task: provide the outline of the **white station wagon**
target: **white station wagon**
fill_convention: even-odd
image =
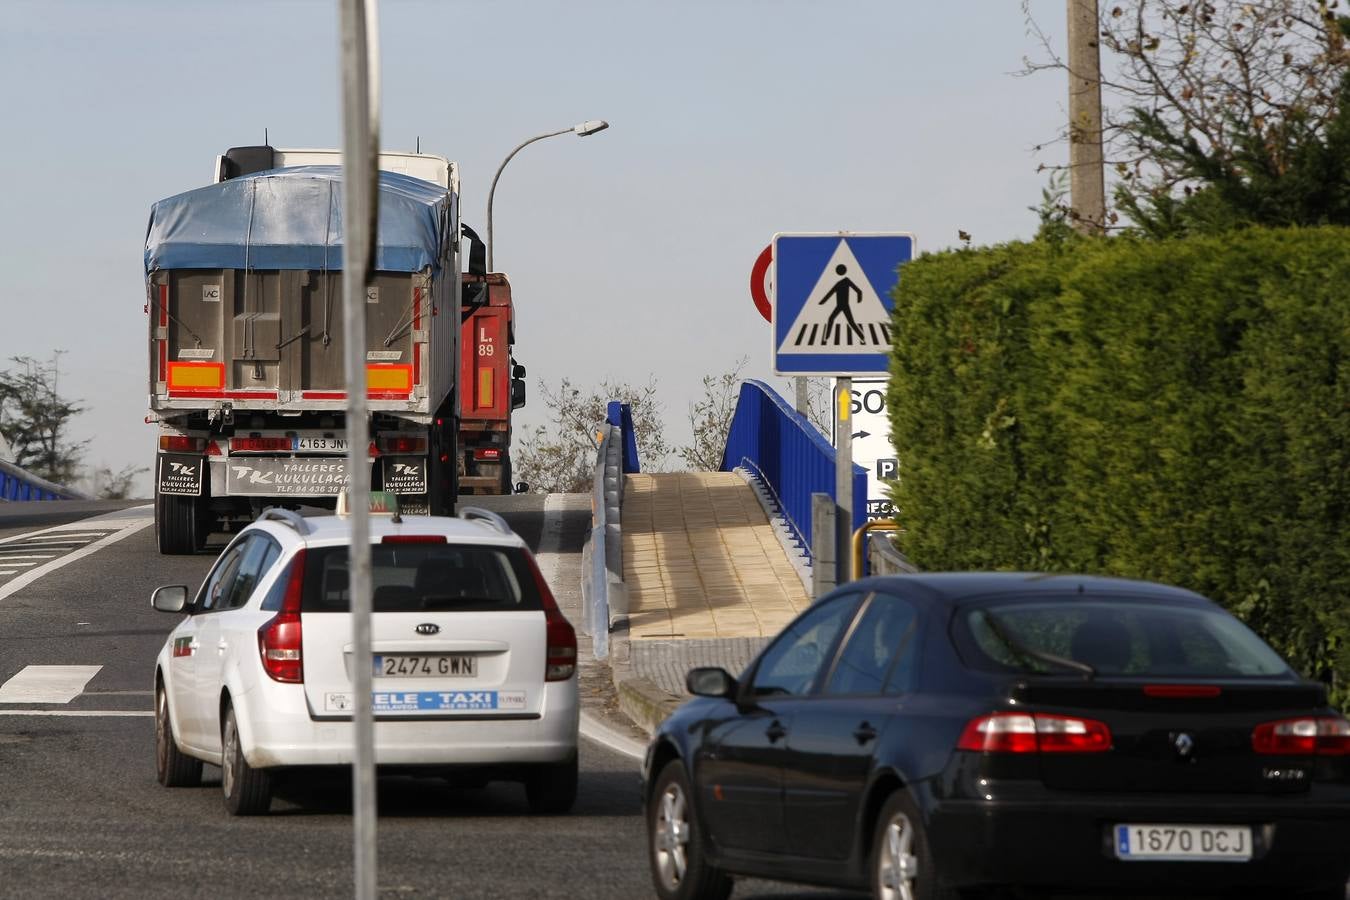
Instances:
[[[464,508],[460,518],[372,515],[372,651],[375,760],[380,772],[411,771],[477,784],[496,779],[523,781],[531,810],[561,814],[572,807],[577,789],[578,703],[575,632],[559,609],[530,551],[499,516],[484,510]],[[221,766],[225,804],[231,814],[259,814],[270,808],[273,776],[288,766],[350,765],[353,755],[353,657],[348,564],[350,520],[344,515],[304,518],[288,510],[270,509],[238,535],[221,554],[194,599],[183,585],[161,587],[151,596],[154,609],[188,615],[169,635],[155,663],[156,774],[169,787],[200,784],[202,762]]]

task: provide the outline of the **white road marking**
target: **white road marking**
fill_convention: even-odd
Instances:
[[[6,576],[16,574],[18,573],[15,571],[8,571],[0,570],[0,576]]]
[[[74,531],[70,529],[84,523],[73,523],[68,525],[54,526],[48,528],[0,539],[0,545],[45,538],[60,539],[81,538],[98,539],[117,529],[116,525],[100,531]],[[132,508],[137,509],[149,509],[149,506]]]
[[[7,716],[31,716],[70,717],[151,717],[155,714],[153,710],[40,710],[0,709],[0,717]]]
[[[98,537],[102,537],[107,532],[101,532],[93,535],[74,537],[68,537],[58,534],[28,538],[24,543],[30,545],[61,544],[78,544],[87,543]]]
[[[81,694],[89,681],[101,670],[102,666],[48,666],[29,665],[0,686],[0,703],[38,703],[42,704],[67,703]]]
[[[25,554],[13,555],[0,553],[0,559],[6,563],[12,563],[15,561],[28,559],[32,560],[51,559],[56,558],[56,554]]]
[[[37,563],[31,562],[15,562],[6,560],[2,563],[8,566],[25,567],[29,567],[37,565]]]
[[[647,749],[639,742],[611,728],[596,716],[583,709],[580,714],[580,733],[590,740],[616,752],[634,759],[642,760]]]
[[[82,527],[87,529],[90,522],[106,522],[115,530],[93,543],[65,555],[61,556],[30,570],[0,587],[0,602],[43,576],[92,554],[153,524],[153,515],[144,512],[152,509],[150,504],[86,520],[79,525],[57,526],[9,539],[14,540],[59,532],[63,529],[71,530]]]

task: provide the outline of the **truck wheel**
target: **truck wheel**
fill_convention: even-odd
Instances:
[[[205,536],[198,498],[157,494],[155,508],[155,525],[159,553],[167,555],[184,555],[194,553],[205,544]]]
[[[508,496],[514,493],[514,489],[512,467],[509,454],[503,460],[501,467],[502,473],[500,494]]]

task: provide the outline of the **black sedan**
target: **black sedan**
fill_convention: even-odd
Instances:
[[[1148,583],[1100,578],[993,573],[953,573],[866,579],[848,584],[813,605],[773,640],[739,679],[715,667],[691,670],[686,684],[696,696],[664,722],[649,745],[644,770],[650,862],[657,894],[667,900],[727,897],[737,874],[873,891],[875,898],[923,900],[979,895],[994,886],[1020,886],[1036,897],[1064,888],[1142,893],[1250,891],[1265,897],[1345,898],[1350,868],[1350,722],[1329,706],[1324,685],[1303,680],[1257,636],[1211,601],[1185,590]]]

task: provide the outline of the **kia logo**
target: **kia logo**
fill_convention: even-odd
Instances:
[[[433,635],[439,633],[441,627],[433,623],[423,623],[416,626],[415,629],[416,633],[422,635]]]
[[[1188,734],[1183,732],[1175,735],[1173,739],[1173,745],[1178,757],[1184,759],[1189,758],[1194,749],[1194,739]]]

